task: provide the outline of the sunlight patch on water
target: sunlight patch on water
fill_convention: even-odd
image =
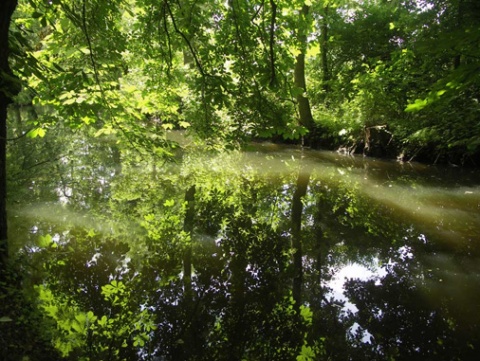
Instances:
[[[418,187],[414,189],[403,186],[396,186],[386,189],[385,187],[373,188],[366,186],[362,190],[370,197],[392,208],[397,214],[399,220],[403,220],[409,223],[413,222],[425,233],[432,235],[444,242],[453,243],[463,240],[480,240],[480,188],[471,188],[467,190],[463,187],[452,189],[446,189],[431,187]]]

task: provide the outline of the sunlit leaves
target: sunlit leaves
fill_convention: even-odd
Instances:
[[[47,131],[43,128],[40,127],[36,128],[35,128],[27,133],[27,136],[30,138],[34,138],[38,137],[42,138],[45,136],[46,132]]]
[[[110,301],[113,305],[120,305],[122,301],[123,295],[125,292],[125,285],[120,281],[113,280],[110,284],[102,286],[102,294],[104,295],[105,299]]]
[[[65,356],[69,355],[75,348],[80,347],[84,344],[88,327],[87,322],[95,320],[95,316],[90,312],[86,314],[81,313],[76,305],[68,304],[67,300],[56,298],[52,291],[45,287],[39,286],[37,288],[39,295],[40,306],[46,313],[50,317],[56,322],[58,331],[54,336],[53,342],[56,348]]]
[[[90,55],[91,52],[89,48],[87,47],[83,47],[79,49],[80,52],[86,55]]]
[[[307,48],[306,56],[307,58],[312,57],[312,58],[318,56],[320,53],[320,46],[317,44],[314,45]]]
[[[405,111],[409,112],[413,111],[417,111],[422,109],[426,107],[428,104],[428,100],[426,99],[416,99],[414,103],[409,104],[406,108]]]
[[[52,236],[48,234],[44,236],[39,236],[37,243],[40,248],[45,248],[50,246],[53,242]]]
[[[79,333],[84,334],[89,327],[97,318],[93,313],[94,312],[90,311],[87,313],[80,313],[75,316],[75,318],[72,323],[72,328]]]
[[[316,355],[314,351],[313,351],[311,347],[303,345],[301,351],[300,355],[297,356],[296,360],[299,361],[312,361],[316,359]]]
[[[187,128],[191,126],[191,123],[184,121],[180,121],[179,124],[179,126],[183,128]]]
[[[167,199],[164,203],[164,206],[167,207],[173,207],[175,203],[176,202],[172,199],[168,200]]]
[[[311,325],[312,323],[313,318],[313,314],[310,308],[306,306],[302,305],[301,307],[300,305],[300,313],[304,321],[307,325]]]

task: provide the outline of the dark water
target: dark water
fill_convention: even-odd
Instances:
[[[345,157],[337,154],[259,145],[247,152],[211,156],[186,153],[178,163],[155,163],[124,155],[120,165],[111,158],[80,158],[55,177],[26,185],[20,198],[10,209],[11,250],[22,265],[25,287],[33,294],[44,336],[65,359],[81,360],[474,360],[480,346],[480,175],[476,171]]]

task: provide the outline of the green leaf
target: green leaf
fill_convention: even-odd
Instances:
[[[52,236],[48,234],[44,236],[40,236],[37,242],[38,246],[41,248],[46,248],[52,244],[53,242]]]
[[[78,50],[84,54],[89,55],[90,55],[90,49],[86,47],[83,47]]]
[[[63,105],[70,105],[75,103],[76,102],[76,98],[69,98],[62,102]]]
[[[315,360],[315,353],[312,349],[311,347],[303,345],[302,348],[300,355],[295,359],[298,361],[311,361]]]
[[[83,333],[84,329],[83,325],[82,325],[76,321],[74,321],[71,326],[73,330],[77,331],[79,333]]]
[[[13,321],[10,317],[6,316],[4,316],[0,318],[0,322],[9,322]]]
[[[175,202],[172,198],[171,200],[167,200],[164,202],[164,206],[167,207],[172,207],[175,203]]]
[[[44,137],[46,133],[45,129],[41,128],[36,128],[27,133],[27,137],[32,138],[32,139],[38,137],[42,138]]]
[[[303,318],[307,324],[311,324],[313,319],[313,312],[309,309],[311,308],[302,305],[300,308],[300,313]]]
[[[153,214],[148,214],[144,216],[145,221],[150,222],[154,221],[155,219],[155,215]]]
[[[75,318],[78,322],[82,324],[86,322],[87,316],[85,314],[81,313],[77,315],[76,314]]]
[[[174,125],[170,123],[165,123],[161,125],[163,126],[162,127],[166,130],[170,129],[170,130],[174,128]]]
[[[426,99],[416,99],[414,103],[413,104],[409,104],[405,109],[406,112],[410,112],[422,110],[424,108],[428,105],[428,100]]]
[[[106,325],[108,320],[106,316],[104,316],[106,315],[102,316],[102,318],[97,321],[100,326],[104,326]]]

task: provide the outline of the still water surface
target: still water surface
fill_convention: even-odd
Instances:
[[[37,290],[39,307],[52,321],[51,340],[66,358],[81,355],[87,359],[230,360],[472,360],[480,347],[480,173],[470,170],[385,161],[262,144],[242,153],[215,155],[186,154],[176,163],[157,164],[124,158],[120,164],[87,156],[70,164],[59,177],[26,185],[23,199],[10,208],[10,233],[14,252],[21,255],[31,284]]]

